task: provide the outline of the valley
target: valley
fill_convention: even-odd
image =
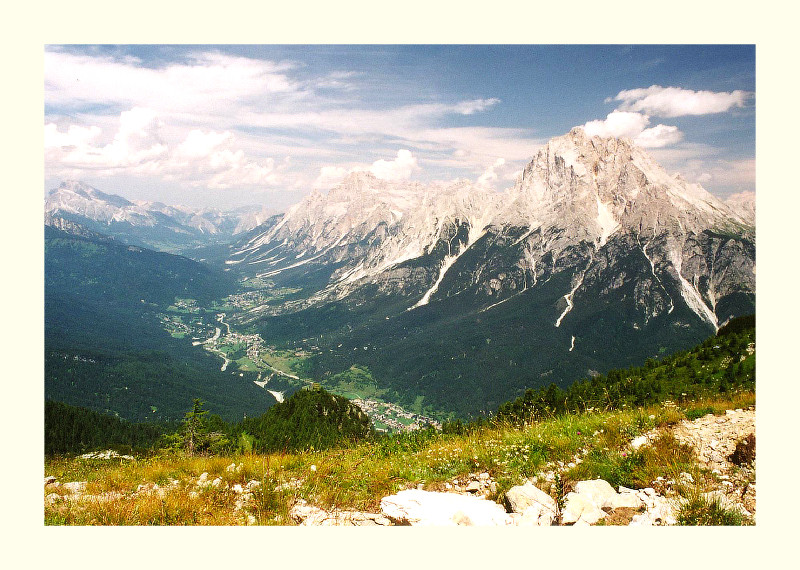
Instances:
[[[463,181],[428,185],[382,180],[367,172],[353,172],[326,194],[315,191],[282,214],[222,239],[221,229],[207,236],[208,247],[186,251],[196,259],[153,252],[125,242],[130,236],[124,232],[105,237],[57,215],[61,212],[99,212],[98,219],[163,220],[153,235],[176,230],[176,220],[201,222],[195,217],[152,218],[152,206],[136,205],[73,182],[54,191],[48,220],[67,231],[53,236],[49,267],[69,278],[51,281],[54,293],[68,287],[76,294],[128,311],[152,314],[178,352],[201,351],[216,363],[216,375],[260,391],[258,405],[267,407],[313,383],[362,403],[380,429],[402,429],[451,419],[485,417],[503,403],[529,390],[554,384],[564,389],[575,381],[691,347],[735,317],[755,311],[755,228],[749,213],[664,170],[650,155],[623,138],[589,136],[579,127],[540,148],[511,188],[496,193]],[[139,273],[131,281],[109,273],[103,267],[122,267]],[[236,406],[240,415],[253,408],[252,398]]]
[[[178,299],[158,316],[165,330],[175,338],[190,340],[193,346],[200,346],[223,361],[219,371],[244,377],[246,373],[258,373],[252,383],[267,392],[279,403],[289,394],[304,386],[314,385],[315,380],[306,373],[308,359],[321,351],[319,347],[310,344],[305,349],[287,350],[266,344],[260,334],[243,334],[231,329],[227,312],[213,313],[223,307],[234,315],[257,305],[264,298],[279,298],[282,291],[274,292],[269,289],[261,291],[233,294],[205,309],[194,299]],[[323,384],[332,393],[346,397],[363,410],[372,421],[378,431],[393,432],[411,431],[429,425],[440,427],[441,423],[434,418],[406,410],[398,405],[379,398],[383,392],[376,390],[368,371],[354,369]]]

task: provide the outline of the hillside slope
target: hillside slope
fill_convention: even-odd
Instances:
[[[162,326],[159,313],[181,296],[208,302],[234,291],[236,284],[231,277],[186,258],[118,243],[104,236],[76,235],[47,226],[45,230],[45,397],[136,421],[161,421],[180,419],[186,406],[196,396],[212,402],[219,413],[230,420],[239,419],[245,413],[260,414],[275,401],[246,378],[221,373],[217,359],[189,340],[173,337]]]

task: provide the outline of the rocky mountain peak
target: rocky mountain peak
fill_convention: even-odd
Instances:
[[[735,213],[742,217],[744,220],[753,225],[755,224],[756,206],[756,197],[754,192],[741,192],[730,196],[725,200],[725,204]]]

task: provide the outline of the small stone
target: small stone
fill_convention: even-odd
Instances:
[[[646,444],[648,440],[646,436],[642,435],[634,439],[631,443],[631,448],[635,450]]]
[[[468,484],[465,490],[470,493],[474,493],[480,490],[480,485],[477,481],[473,481]]]

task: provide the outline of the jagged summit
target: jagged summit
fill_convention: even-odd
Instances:
[[[406,308],[412,310],[459,295],[461,300],[474,299],[480,311],[489,311],[556,278],[568,280],[550,324],[557,328],[568,322],[575,303],[591,285],[607,295],[612,290],[635,286],[634,303],[642,313],[641,327],[659,315],[671,314],[679,301],[706,326],[716,328],[738,310],[722,299],[738,294],[736,308],[754,291],[754,228],[747,218],[700,187],[666,172],[649,154],[625,138],[590,136],[580,127],[541,146],[512,187],[499,193],[467,182],[427,185],[405,181],[384,181],[367,172],[353,173],[326,195],[315,192],[293,207],[268,230],[235,247],[226,263],[243,272],[280,280],[285,274],[298,276],[326,266],[327,283],[310,296],[286,310],[337,301],[367,290],[408,297]],[[631,292],[621,298],[631,303]]]
[[[652,234],[678,226],[696,232],[712,227],[734,223],[746,225],[747,221],[697,184],[690,184],[681,177],[670,175],[645,151],[624,138],[588,136],[582,128],[576,127],[567,134],[553,139],[540,149],[524,170],[510,194],[512,198],[506,215],[511,223],[527,223],[532,226],[554,224],[585,230],[574,238],[591,238],[601,246],[619,229],[635,230],[643,234]]]

